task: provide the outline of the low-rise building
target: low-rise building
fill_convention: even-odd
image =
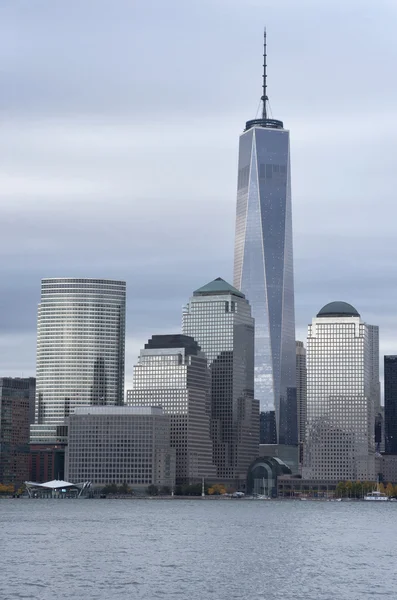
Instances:
[[[277,495],[281,498],[304,498],[308,497],[315,498],[334,498],[336,495],[336,489],[339,481],[322,478],[312,479],[303,479],[299,477],[285,475],[277,477]]]
[[[175,450],[170,448],[170,417],[164,414],[160,407],[126,407],[106,406],[96,407],[77,407],[68,420],[68,446],[66,451],[65,478],[69,481],[90,481],[93,487],[102,487],[111,483],[120,485],[124,483],[138,489],[145,489],[150,485],[173,487],[175,483]]]

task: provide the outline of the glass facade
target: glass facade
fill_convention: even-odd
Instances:
[[[389,454],[397,454],[397,356],[393,355],[388,355],[384,357],[384,384],[385,406],[385,415],[384,419],[385,427],[385,451]]]
[[[234,268],[234,286],[243,292],[251,304],[255,325],[255,396],[260,402],[260,410],[264,412],[275,411],[278,438],[278,442],[284,444],[297,444],[296,375],[295,332],[292,231],[289,133],[279,121],[259,120],[247,124],[247,130],[240,136],[238,174]]]
[[[68,420],[68,446],[66,451],[65,472],[66,480],[74,482],[89,481],[95,486],[103,486],[110,483],[127,484],[144,488],[152,484],[160,486],[173,486],[175,482],[175,451],[170,448],[170,418],[159,408],[107,407],[78,407]]]
[[[296,371],[297,393],[297,405],[298,427],[298,441],[301,447],[305,439],[305,432],[307,416],[307,379],[306,356],[306,350],[302,341],[296,341]]]
[[[31,407],[34,403],[35,378],[0,378],[0,484],[20,486],[29,476],[29,427],[31,411]]]
[[[217,477],[221,479],[246,480],[249,464],[258,456],[259,430],[259,403],[254,398],[254,324],[249,303],[243,294],[219,278],[195,291],[183,313],[183,332],[195,339],[207,357],[211,375],[211,428],[214,462],[217,468]]]
[[[354,308],[344,303],[332,303],[322,309],[309,327],[307,342],[307,414],[306,439],[304,448],[303,477],[309,479],[321,478],[335,480],[373,480],[375,476],[374,445],[374,399],[371,395],[371,379],[373,370],[369,340],[368,326],[360,320],[360,316]]]
[[[199,482],[201,478],[212,479],[216,478],[216,470],[213,463],[210,429],[209,377],[206,357],[194,339],[185,335],[156,335],[151,338],[140,353],[139,361],[134,370],[133,389],[127,391],[127,404],[131,406],[161,406],[165,414],[170,415],[171,427],[171,446],[176,452],[176,482],[180,484]]]
[[[125,315],[126,287],[125,282],[99,279],[82,279],[61,278],[59,279],[42,279],[41,300],[38,310],[37,371],[35,417],[35,425],[61,425],[73,408],[80,405],[117,405],[123,403],[124,387]]]

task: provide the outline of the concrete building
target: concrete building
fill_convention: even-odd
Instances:
[[[247,122],[239,143],[235,244],[234,261],[234,287],[244,293],[251,305],[252,316],[255,320],[255,396],[260,402],[260,412],[275,412],[277,435],[277,443],[297,445],[295,328],[293,258],[290,157],[290,146],[289,131],[285,129],[282,121],[267,117],[266,66],[266,32],[265,41],[262,105],[262,116]],[[262,443],[272,443],[272,439],[261,439]]]
[[[111,483],[121,484],[125,483],[138,489],[145,489],[150,485],[173,487],[175,483],[175,451],[170,448],[170,417],[164,414],[161,408],[147,407],[126,407],[97,406],[93,407],[77,407],[68,419],[68,445],[66,453],[65,474],[66,479],[77,482],[90,481],[93,487],[101,487]]]
[[[194,339],[185,335],[154,335],[140,352],[139,361],[134,370],[133,389],[127,391],[127,404],[131,406],[161,406],[165,413],[171,417],[171,446],[176,452],[176,480],[178,484],[199,482],[203,478],[212,480],[216,478],[216,472],[212,456],[212,444],[210,434],[210,383],[206,357]]]
[[[392,454],[397,455],[397,355],[389,355],[384,357],[384,395],[385,401],[384,414],[385,436],[385,452],[388,454]]]
[[[32,407],[34,407],[34,398],[35,378],[16,378],[2,377],[0,381],[0,484],[12,485],[18,486],[28,478],[29,474],[29,426],[32,415]]]
[[[374,480],[375,474],[374,419],[374,399],[371,395],[371,378],[373,373],[368,328],[355,308],[344,302],[333,302],[323,307],[309,326],[307,342],[307,424],[302,475],[306,479],[346,480],[363,481]]]
[[[213,446],[213,459],[216,466],[218,479],[232,482],[236,486],[246,486],[246,478],[249,466],[258,455],[259,435],[259,401],[254,399],[254,324],[249,303],[245,295],[220,278],[213,281],[195,291],[183,313],[183,332],[194,338],[208,359],[211,379],[211,431]]]

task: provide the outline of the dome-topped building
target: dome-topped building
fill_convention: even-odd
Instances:
[[[316,317],[360,317],[360,315],[356,309],[350,304],[342,301],[335,301],[325,305],[319,312]]]

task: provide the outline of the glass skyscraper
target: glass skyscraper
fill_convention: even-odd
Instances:
[[[243,294],[221,278],[220,277],[195,291],[183,313],[183,333],[194,338],[207,357],[211,378],[211,431],[214,461],[217,468],[217,477],[224,480],[238,480],[238,485],[245,485],[249,465],[258,455],[259,433],[259,403],[254,398],[254,322],[252,318],[250,306]]]
[[[397,455],[397,355],[386,355],[384,358],[384,384],[385,406],[385,453]]]
[[[297,444],[296,369],[293,263],[289,131],[285,130],[282,121],[267,118],[266,71],[266,47],[265,43],[263,105],[262,118],[249,121],[240,137],[239,148],[234,273],[234,286],[243,292],[250,303],[255,321],[255,396],[260,402],[261,411],[274,411],[279,444]]]
[[[41,297],[38,314],[37,367],[35,422],[31,429],[31,441],[41,438],[38,431],[45,426],[50,429],[62,424],[73,408],[80,405],[119,405],[123,403],[124,386],[125,316],[126,284],[122,281],[95,279],[50,278],[42,280]]]

